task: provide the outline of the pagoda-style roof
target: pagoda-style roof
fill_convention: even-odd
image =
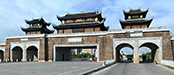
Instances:
[[[125,15],[129,15],[142,14],[147,14],[147,13],[149,9],[149,8],[144,11],[141,11],[141,8],[137,9],[131,9],[130,7],[130,9],[127,13],[124,9],[123,12]]]
[[[38,19],[34,19],[29,21],[30,20],[26,20],[24,21],[28,24],[38,24],[39,23],[46,26],[50,26],[51,23],[49,23],[45,22],[43,18],[42,17]]]
[[[34,31],[38,32],[38,30],[41,34],[44,33],[50,34],[54,32],[55,31],[47,29],[47,26],[50,26],[51,23],[46,23],[42,17],[38,19],[34,19],[29,21],[30,20],[25,20],[26,23],[30,25],[30,27],[26,28],[21,27],[21,30],[27,33],[28,32],[36,32]]]
[[[128,20],[124,21],[120,20],[120,23],[123,29],[124,29],[124,26],[127,25],[140,25],[147,24],[147,26],[148,28],[151,22],[152,22],[153,18],[149,19],[138,19]]]
[[[57,16],[57,19],[61,21],[64,20],[69,20],[80,19],[93,18],[97,18],[95,17],[101,18],[102,21],[103,19],[101,15],[101,12],[98,12],[96,9],[95,11],[89,12],[84,12],[82,11],[78,13],[73,13],[71,14],[69,13],[64,16],[61,17]]]
[[[102,29],[106,31],[110,28],[104,26],[104,21],[106,20],[104,20],[101,22],[97,21],[99,22],[94,22],[80,23],[75,23],[71,25],[70,24],[68,25],[62,25],[62,24],[57,26],[53,26],[53,28],[57,30],[62,29],[68,29],[81,28],[85,28],[96,27],[100,27],[104,28]]]
[[[137,9],[131,9],[130,7],[130,9],[127,13],[124,9],[123,12],[125,16],[126,21],[128,18],[128,16],[143,15],[143,18],[145,18],[147,13],[149,9],[149,8],[144,11],[141,11],[141,8]]]
[[[27,32],[40,31],[42,33],[52,34],[54,31],[55,30],[50,30],[46,28],[42,27],[33,27],[25,28],[21,27],[22,31]]]

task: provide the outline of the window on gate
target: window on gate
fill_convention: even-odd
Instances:
[[[73,33],[84,32],[84,28],[79,28],[77,29],[73,29]]]

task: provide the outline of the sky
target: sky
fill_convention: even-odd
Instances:
[[[146,8],[150,8],[146,17],[146,19],[151,19],[149,18],[154,17],[154,19],[152,22],[150,27],[168,26],[172,33],[174,33],[174,9],[173,4],[174,6],[174,0],[0,0],[0,42],[4,42],[7,40],[4,38],[10,35],[25,35],[25,33],[19,28],[22,27],[26,27],[30,26],[26,24],[24,20],[28,20],[37,19],[43,17],[46,22],[51,22],[51,24],[54,24],[59,25],[61,22],[57,20],[56,15],[61,16],[65,16],[66,12],[73,13],[79,13],[82,8],[84,12],[94,11],[97,7],[99,12],[101,10],[103,18],[104,17],[106,17],[105,26],[110,26],[110,30],[117,29],[121,29],[121,26],[119,22],[119,19],[124,20],[123,10],[128,11],[130,6],[133,9],[137,9],[141,6],[142,11],[148,9]],[[54,30],[52,26],[49,27],[49,29]],[[56,30],[55,33],[53,34],[56,34]]]

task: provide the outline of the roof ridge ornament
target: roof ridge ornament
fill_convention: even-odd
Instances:
[[[98,7],[94,10],[97,12],[98,11]]]
[[[82,8],[80,12],[84,12]]]
[[[66,12],[67,14],[71,14],[67,11]]]
[[[130,8],[129,6],[129,10],[132,10],[131,6]]]
[[[139,9],[141,10],[142,5],[141,7],[140,5]]]

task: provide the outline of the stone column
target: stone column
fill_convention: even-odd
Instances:
[[[26,61],[26,42],[24,45],[23,56],[23,58],[22,56],[23,61]]]
[[[157,50],[153,50],[155,51],[154,56],[155,54],[154,59],[154,63],[156,60],[158,64],[160,61],[159,56],[160,52],[159,54],[159,49],[155,49]]]
[[[133,61],[133,63],[139,64],[139,50],[138,45],[138,41],[136,40],[134,48]]]
[[[26,61],[26,50],[23,50],[23,61]]]
[[[116,48],[114,51],[114,61],[117,62],[116,59],[117,61],[116,52]]]

